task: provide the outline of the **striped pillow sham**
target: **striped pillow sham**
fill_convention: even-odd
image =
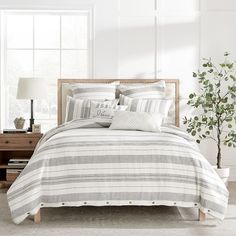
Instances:
[[[81,119],[90,118],[91,104],[92,100],[84,99],[76,99],[69,96],[67,96],[67,102],[66,111],[65,122],[67,122],[76,119]],[[117,99],[112,99],[114,100],[103,101],[99,102],[103,104],[103,106],[109,106],[109,107],[117,105],[119,100]]]
[[[88,83],[72,84],[70,87],[71,92],[72,90],[73,98],[78,99],[82,99],[101,100],[111,100],[115,99],[116,94],[116,90],[117,82],[113,82],[115,83],[106,84],[98,83]]]
[[[166,118],[168,117],[168,113],[172,103],[172,100],[170,99],[140,99],[132,98],[125,96],[121,94],[120,97],[119,102],[120,100],[120,105],[126,105],[128,106],[127,111],[137,112],[141,112],[156,113],[161,114]]]
[[[149,98],[151,99],[156,98],[154,99],[164,98],[165,96],[165,81],[161,80],[161,81],[154,83],[145,84],[141,85],[126,85],[122,84],[118,86],[118,88],[121,94],[132,98]]]

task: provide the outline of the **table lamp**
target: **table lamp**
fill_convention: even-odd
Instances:
[[[29,99],[31,104],[31,115],[29,120],[30,122],[30,126],[27,131],[30,132],[32,132],[32,127],[34,123],[33,107],[33,103],[35,99],[40,99],[38,100],[45,99],[45,98],[47,94],[47,87],[45,82],[43,79],[35,78],[19,78],[18,85],[17,94],[16,98],[19,99]]]

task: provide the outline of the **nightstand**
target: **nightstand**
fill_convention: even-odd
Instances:
[[[12,168],[14,168],[8,165],[8,161],[12,158],[17,159],[25,158],[23,159],[30,159],[38,142],[41,138],[43,134],[37,133],[31,133],[9,134],[1,133],[0,136],[0,188],[8,187],[12,182],[7,181],[6,172],[7,174],[7,169]]]

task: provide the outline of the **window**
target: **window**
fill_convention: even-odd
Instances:
[[[22,116],[28,121],[30,114],[30,102],[26,100],[16,100],[17,85],[19,77],[35,77],[45,79],[49,85],[49,94],[45,94],[45,100],[39,101],[35,101],[34,111],[35,123],[40,123],[44,131],[56,125],[57,119],[57,95],[56,86],[58,78],[85,78],[91,76],[91,42],[90,38],[91,26],[90,25],[91,11],[9,11],[3,11],[1,14],[1,31],[3,36],[1,45],[1,73],[1,102],[2,112],[1,117],[3,117],[2,124],[4,128],[14,127],[13,120],[17,117]],[[24,126],[27,127],[28,123]]]

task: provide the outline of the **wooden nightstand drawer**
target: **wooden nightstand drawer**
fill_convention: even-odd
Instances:
[[[3,150],[15,149],[20,150],[18,149],[25,150],[34,150],[34,149],[37,144],[39,140],[39,138],[33,137],[19,138],[15,137],[2,137],[0,140],[0,149]]]
[[[9,150],[13,151],[16,150],[34,150],[35,147],[42,136],[42,134],[39,134],[27,133],[25,134],[0,134],[0,151]]]

